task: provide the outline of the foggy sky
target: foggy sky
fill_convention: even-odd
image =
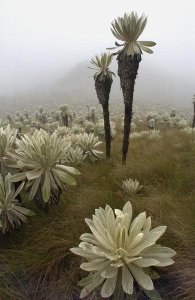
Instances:
[[[157,65],[168,72],[180,77],[189,82],[192,86],[195,80],[195,62],[194,58],[195,50],[195,0],[182,1],[170,0],[102,0],[73,0],[69,1],[63,0],[0,0],[0,95],[18,93],[50,85],[65,75],[78,62],[91,59],[91,57],[104,51],[106,47],[114,46],[115,39],[110,30],[111,21],[115,18],[133,10],[140,14],[145,13],[149,18],[144,32],[139,39],[156,41],[157,45],[153,48],[154,54],[144,54],[142,63],[146,62]],[[194,90],[189,92],[195,93],[195,85]]]

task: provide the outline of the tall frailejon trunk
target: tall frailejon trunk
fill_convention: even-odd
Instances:
[[[64,126],[68,127],[68,115],[66,114],[61,113],[61,115],[62,121]]]
[[[110,127],[109,110],[109,104],[108,102],[103,105],[102,106],[103,110],[104,122],[105,138],[106,146],[106,158],[108,159],[110,158],[111,144],[111,132]]]
[[[192,128],[195,128],[195,100],[193,101],[194,111],[193,120],[192,124]]]
[[[135,81],[137,74],[138,70],[140,61],[141,61],[141,55],[128,56],[123,52],[119,54],[117,58],[118,62],[118,74],[120,78],[120,84],[122,89],[124,101],[125,108],[124,117],[124,133],[122,151],[122,163],[125,164],[126,162],[126,158],[128,150],[129,142],[129,136],[131,128],[132,114],[133,102],[133,98]]]
[[[103,76],[98,76],[95,80],[95,87],[97,95],[99,102],[102,106],[103,110],[104,122],[105,140],[106,144],[106,158],[108,159],[110,158],[111,144],[111,134],[110,129],[109,110],[109,98],[112,82],[112,78],[109,77],[105,75]]]
[[[124,133],[123,137],[122,154],[122,164],[125,164],[126,162],[126,158],[128,150],[129,144],[129,137],[131,128],[132,114],[132,103],[125,103],[124,116]]]
[[[92,114],[91,116],[91,120],[94,124],[95,122],[95,114]]]

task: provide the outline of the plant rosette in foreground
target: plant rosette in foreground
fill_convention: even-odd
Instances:
[[[47,204],[53,192],[65,190],[65,185],[76,185],[76,181],[72,175],[79,175],[80,173],[78,170],[72,167],[63,165],[61,162],[67,158],[70,152],[71,144],[66,142],[63,138],[57,136],[57,133],[50,134],[43,130],[35,131],[33,135],[26,134],[19,140],[16,143],[17,149],[9,152],[9,159],[7,163],[10,167],[19,169],[21,172],[10,177],[10,181],[14,182],[21,181],[27,181],[26,188],[30,188],[29,199],[33,200],[40,187],[43,202]]]
[[[160,226],[151,230],[151,217],[146,217],[146,212],[140,213],[132,222],[132,206],[128,201],[122,210],[117,209],[113,210],[110,206],[106,205],[105,209],[102,208],[96,209],[92,219],[85,219],[92,233],[85,233],[80,236],[81,242],[78,247],[69,249],[74,253],[85,258],[86,262],[82,263],[80,267],[91,274],[81,280],[78,284],[83,288],[81,292],[80,298],[85,297],[98,287],[101,287],[101,296],[104,298],[112,296],[117,286],[121,286],[125,293],[131,295],[133,291],[134,280],[144,290],[152,291],[154,288],[153,282],[149,275],[144,272],[144,268],[148,268],[152,266],[162,267],[171,265],[175,262],[171,258],[177,253],[168,247],[167,248],[155,243],[165,232],[167,226]],[[118,276],[120,272],[123,276]]]

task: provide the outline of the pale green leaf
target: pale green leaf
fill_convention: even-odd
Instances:
[[[13,208],[22,214],[26,215],[27,216],[35,216],[36,214],[31,210],[17,205],[13,205]]]
[[[21,172],[23,173],[18,173],[10,176],[9,179],[10,182],[15,182],[22,181],[26,179],[26,172]]]
[[[27,179],[30,180],[35,179],[39,177],[43,174],[43,169],[35,169],[33,170],[27,171],[26,174]]]
[[[55,168],[52,170],[53,174],[55,174],[63,184],[74,185],[76,185],[76,181],[75,181],[74,177],[73,177],[66,173],[62,171]]]
[[[101,295],[104,299],[104,297],[106,298],[111,296],[114,292],[116,285],[117,279],[117,275],[111,278],[106,279],[101,289]]]
[[[148,299],[155,300],[162,300],[163,299],[160,294],[159,294],[157,290],[153,289],[155,290],[149,290],[143,289],[144,293],[150,298]]]
[[[81,174],[78,170],[74,168],[69,166],[59,165],[57,163],[56,168],[58,169],[69,173],[75,175],[80,175]]]
[[[145,273],[144,272],[143,270],[136,266],[132,264],[131,265],[130,263],[129,268],[133,276],[139,285],[145,289],[150,290],[154,289],[153,283],[150,277]]]
[[[141,44],[147,47],[152,47],[156,45],[156,43],[152,41],[139,41],[139,44]]]
[[[32,186],[30,190],[29,197],[30,200],[32,200],[37,192],[38,189],[41,181],[41,177],[37,177],[39,178],[36,178],[33,182]]]
[[[50,178],[48,174],[48,172],[45,173],[44,182],[42,188],[42,197],[44,202],[47,203],[49,200],[51,193]]]
[[[124,292],[128,294],[132,294],[133,292],[133,278],[128,268],[124,265],[123,267],[122,265],[122,285]]]

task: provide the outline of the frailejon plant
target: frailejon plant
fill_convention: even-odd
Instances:
[[[36,200],[41,202],[43,205],[58,201],[60,193],[65,189],[65,185],[75,185],[76,181],[72,175],[77,175],[81,173],[78,170],[72,167],[66,166],[60,163],[67,157],[70,150],[70,143],[68,143],[62,138],[57,135],[57,133],[50,134],[43,130],[35,131],[33,135],[26,134],[21,139],[16,142],[17,148],[15,151],[10,151],[9,155],[10,159],[8,162],[11,167],[20,169],[21,173],[16,174],[12,176],[11,181],[14,182],[26,180],[26,188],[30,190],[29,195],[29,199],[33,200],[36,196]]]
[[[142,184],[141,186],[138,180],[128,179],[124,180],[126,181],[122,181],[122,187],[124,191],[131,195],[131,194],[135,194],[143,188]]]
[[[74,126],[72,126],[71,131],[72,134],[76,134],[83,133],[85,132],[84,128],[83,128],[79,125],[78,124],[74,124]],[[84,120],[82,123],[83,125]]]
[[[143,51],[150,53],[154,52],[149,48],[155,45],[155,43],[150,41],[138,41],[139,36],[141,35],[145,27],[147,22],[147,18],[143,15],[139,18],[137,13],[132,12],[129,14],[125,13],[123,17],[119,17],[112,22],[111,26],[111,30],[113,34],[116,38],[122,42],[122,44],[115,43],[116,47],[110,49],[122,48],[117,52],[113,55],[117,55],[118,65],[118,74],[120,78],[120,84],[122,89],[124,101],[125,108],[124,127],[124,132],[122,152],[122,163],[125,164],[128,150],[130,129],[131,128],[132,114],[133,98],[135,81],[137,74]]]
[[[180,128],[184,128],[189,126],[189,121],[184,119],[180,119],[182,120],[178,122],[178,127]]]
[[[0,174],[0,227],[2,231],[3,234],[14,229],[14,228],[18,228],[21,224],[22,222],[25,223],[27,222],[27,216],[33,216],[36,214],[35,213],[28,209],[23,207],[19,200],[18,196],[22,190],[24,186],[24,182],[20,184],[16,191],[15,192],[15,187],[13,183],[11,183],[9,179],[10,179],[11,174],[9,174],[5,176],[5,181]]]
[[[91,161],[96,160],[99,158],[101,158],[101,156],[103,152],[96,149],[96,147],[100,145],[103,142],[99,141],[99,140],[97,136],[93,136],[95,135],[93,133],[88,134],[86,133],[81,134],[77,135],[78,141],[77,139],[77,144],[83,151],[87,158],[88,156]]]
[[[71,148],[69,154],[69,156],[67,158],[67,163],[71,165],[78,165],[83,163],[85,158],[86,158],[86,154],[84,154],[84,152],[80,147],[76,146],[75,148]]]
[[[6,125],[8,126],[4,129],[2,126],[0,129],[0,161],[1,165],[0,166],[0,170],[1,174],[4,174],[3,176],[5,176],[5,174],[3,173],[7,173],[4,171],[5,159],[6,161],[8,151],[14,147],[14,142],[15,144],[17,134],[17,130],[15,129],[11,129],[10,125]]]
[[[57,135],[63,137],[70,134],[71,132],[71,128],[69,127],[64,126],[62,127],[63,126],[58,126],[58,128],[56,130]]]
[[[68,127],[69,123],[68,125],[68,114],[69,116],[68,110],[68,106],[66,105],[61,105],[60,108],[61,114],[62,122],[64,126]]]
[[[134,287],[134,281],[148,294],[155,289],[151,278],[147,273],[148,268],[155,266],[160,267],[169,266],[175,262],[170,258],[177,253],[169,248],[167,248],[155,243],[165,232],[167,226],[160,226],[151,230],[151,218],[146,216],[146,212],[140,213],[132,222],[132,206],[128,201],[122,210],[117,209],[113,210],[108,204],[104,209],[102,208],[96,209],[92,219],[85,219],[92,233],[85,233],[80,236],[81,242],[78,247],[69,249],[74,253],[84,258],[86,262],[82,263],[80,267],[87,272],[89,272],[89,276],[80,280],[79,285],[83,288],[80,297],[82,298],[88,295],[96,288],[101,288],[101,297],[106,298],[117,292],[116,286],[127,294],[132,295]]]
[[[152,118],[147,121],[147,126],[152,129],[155,129],[157,124],[157,122],[155,118]]]
[[[195,128],[193,128],[189,126],[186,127],[180,130],[184,133],[190,135],[194,138],[195,138]]]
[[[101,119],[100,118],[96,124],[95,124],[94,128],[94,132],[101,136],[104,136],[105,133],[104,128],[104,121]],[[116,134],[116,126],[115,122],[110,121],[110,132],[112,139]]]
[[[85,130],[86,133],[90,133],[94,132],[95,127],[96,123],[95,125],[93,122],[86,120],[85,120],[83,124],[83,126]],[[103,132],[104,130],[104,124],[103,126]]]
[[[95,123],[96,115],[96,108],[94,107],[90,107],[89,110],[89,117],[92,122]]]
[[[139,132],[134,132],[131,134],[131,138],[133,139],[146,138],[149,140],[153,140],[161,138],[160,131],[161,130],[152,129],[154,130],[146,131],[146,130]]]
[[[159,139],[161,138],[160,131],[161,130],[152,129],[154,130],[151,130],[148,136],[149,141],[150,140],[154,140]]]
[[[106,147],[106,158],[108,159],[110,158],[111,144],[110,120],[109,113],[109,98],[111,87],[113,81],[111,76],[115,74],[114,73],[110,71],[109,67],[112,61],[113,56],[109,53],[104,53],[100,55],[102,56],[98,56],[96,55],[93,59],[92,57],[91,62],[96,68],[97,72],[94,74],[95,86],[96,91],[99,102],[102,106],[103,110],[104,124],[105,137]]]

